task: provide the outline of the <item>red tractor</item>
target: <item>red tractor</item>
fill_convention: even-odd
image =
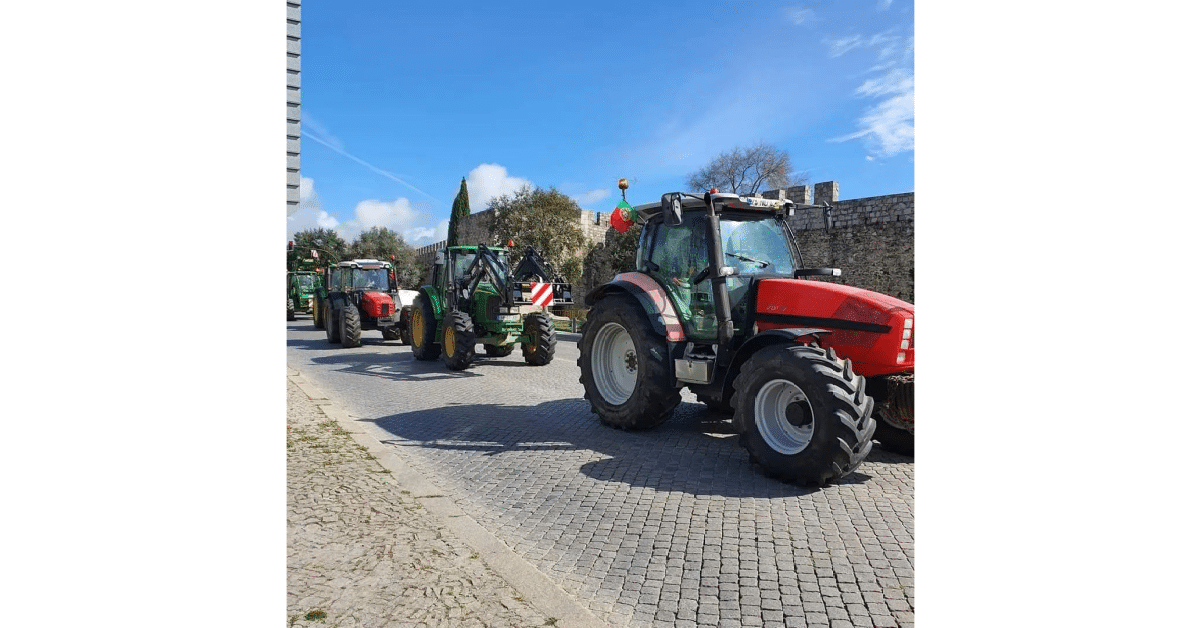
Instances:
[[[873,436],[887,448],[911,454],[913,429],[914,305],[886,295],[806,277],[840,275],[840,268],[805,268],[786,218],[795,212],[792,201],[742,197],[714,191],[705,194],[669,193],[656,202],[632,208],[634,219],[644,224],[636,259],[636,271],[620,274],[584,297],[590,310],[579,341],[581,379],[587,400],[603,424],[623,429],[649,429],[666,421],[681,400],[680,390],[686,386],[713,410],[733,413],[733,424],[751,458],[767,475],[788,482],[822,486],[857,469],[871,450]]]

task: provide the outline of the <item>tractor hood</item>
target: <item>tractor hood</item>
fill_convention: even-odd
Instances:
[[[388,317],[393,315],[396,309],[391,296],[385,292],[364,292],[362,295],[362,305],[367,314],[374,317]]]
[[[760,331],[793,327],[820,327],[831,333],[821,335],[822,345],[834,348],[839,356],[852,360],[855,373],[865,376],[909,372],[914,370],[914,305],[887,295],[859,288],[825,282],[794,279],[768,278],[758,282],[755,310],[755,321]]]

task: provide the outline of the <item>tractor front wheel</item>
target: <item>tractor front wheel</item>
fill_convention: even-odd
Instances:
[[[665,338],[655,332],[640,305],[629,296],[615,295],[600,300],[589,312],[578,344],[580,355],[578,360],[585,397],[603,424],[622,429],[649,429],[666,421],[681,400],[680,391],[671,385],[671,373]]]
[[[289,297],[287,300],[287,321],[295,321],[295,308],[293,300]]]
[[[436,338],[436,327],[432,305],[425,294],[420,294],[414,301],[410,322],[412,338],[411,348],[415,359],[423,361],[431,361],[438,357],[441,350]]]
[[[313,315],[313,321],[315,329],[324,329],[323,307],[320,301],[314,298]]]
[[[465,312],[450,311],[444,322],[444,328],[442,350],[442,357],[444,362],[449,369],[457,371],[463,370],[469,367],[474,357],[474,350],[476,339],[472,322],[470,318]]]
[[[343,348],[353,348],[361,346],[361,321],[358,309],[353,304],[349,304],[342,308],[342,336],[341,340]]]
[[[333,307],[331,302],[324,307],[324,319],[327,341],[332,344],[340,342],[341,338],[341,333],[339,311]]]
[[[766,475],[788,482],[820,486],[844,476],[858,467],[870,451],[876,424],[872,416],[874,400],[867,395],[865,378],[854,375],[849,361],[838,358],[832,350],[805,345],[775,345],[761,349],[746,362],[734,383],[734,424],[752,461],[760,465]]]
[[[522,344],[522,354],[527,364],[538,366],[548,365],[553,360],[556,344],[556,331],[552,321],[546,313],[535,313],[527,315],[524,321],[524,333],[529,340]]]

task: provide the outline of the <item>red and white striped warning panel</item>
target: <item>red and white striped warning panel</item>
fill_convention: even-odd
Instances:
[[[532,289],[532,293],[531,300],[534,305],[541,306],[550,306],[553,301],[553,295],[552,284],[548,283],[533,282],[531,285]]]

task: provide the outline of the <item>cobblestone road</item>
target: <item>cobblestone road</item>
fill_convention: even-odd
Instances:
[[[519,356],[480,359],[468,372],[451,373],[439,362],[415,362],[408,347],[374,338],[358,349],[344,350],[298,322],[289,328],[289,363],[334,397],[365,430],[457,503],[466,513],[608,625],[644,628],[732,626],[795,627],[805,626],[856,627],[912,626],[914,620],[913,459],[875,450],[857,472],[820,491],[787,485],[763,477],[750,464],[725,418],[708,410],[687,393],[672,419],[652,431],[633,434],[603,427],[589,411],[578,382],[576,335],[561,334],[555,361],[545,368],[528,367]]]
[[[287,610],[289,626],[398,627],[543,626],[549,620],[479,559],[478,553],[420,505],[417,495],[401,488],[391,474],[289,379],[288,386],[288,543]]]

